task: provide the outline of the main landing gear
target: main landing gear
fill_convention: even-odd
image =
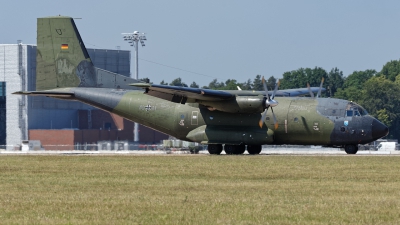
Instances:
[[[231,145],[225,144],[224,149],[226,154],[229,155],[240,155],[244,153],[246,149],[246,146],[244,145]],[[222,150],[223,149],[222,144],[209,144],[208,147],[209,154],[216,155],[217,155],[221,154]],[[249,154],[253,155],[260,154],[262,147],[261,145],[247,145],[247,150]]]
[[[222,144],[209,144],[208,146],[208,150],[209,154],[217,155],[221,154],[222,150]]]

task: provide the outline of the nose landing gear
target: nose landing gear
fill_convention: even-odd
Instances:
[[[358,145],[345,145],[345,152],[348,154],[356,154],[358,150]]]

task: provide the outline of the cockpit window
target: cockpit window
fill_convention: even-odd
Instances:
[[[346,116],[348,117],[352,117],[353,115],[353,110],[346,110]]]
[[[363,116],[368,115],[368,113],[364,108],[357,104],[353,102],[349,102],[347,106],[346,115],[347,117],[354,116]]]
[[[362,116],[367,115],[368,115],[368,113],[365,109],[360,106],[358,106],[358,110]]]

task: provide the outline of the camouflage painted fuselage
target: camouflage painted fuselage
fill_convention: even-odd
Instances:
[[[258,125],[260,113],[229,113],[216,110],[212,111],[207,108],[196,103],[189,103],[183,104],[175,103],[144,94],[143,91],[101,88],[69,88],[60,90],[66,90],[74,93],[74,99],[81,101],[99,108],[119,115],[133,121],[175,137],[179,139],[197,142],[205,144],[244,144],[251,145],[274,144],[291,144],[337,146],[348,144],[361,144],[370,142],[377,138],[373,135],[372,129],[376,119],[368,115],[351,116],[345,117],[346,110],[359,106],[346,100],[319,98],[295,97],[286,97],[276,98],[279,102],[279,106],[273,109],[279,123],[278,129],[274,130],[273,120],[269,117],[264,121],[266,125],[262,129]]]

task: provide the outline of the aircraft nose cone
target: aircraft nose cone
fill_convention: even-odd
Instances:
[[[374,119],[372,123],[372,136],[374,139],[378,139],[387,135],[388,135],[389,131],[387,126],[380,122],[379,120],[375,119]]]

